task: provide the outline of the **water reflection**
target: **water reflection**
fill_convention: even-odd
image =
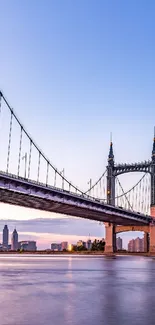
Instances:
[[[155,289],[154,279],[155,269],[155,263],[152,259],[140,257],[119,257],[114,260],[106,259],[102,257],[80,257],[64,256],[66,257],[34,256],[0,256],[0,304],[1,308],[0,325],[40,325],[44,324],[49,325],[79,325],[83,324],[88,325],[100,324],[111,325],[115,324],[120,325],[129,325],[133,324],[140,325],[153,325],[155,317],[154,305],[155,301],[154,295]]]

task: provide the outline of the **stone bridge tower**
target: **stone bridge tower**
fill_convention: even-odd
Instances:
[[[149,252],[155,254],[155,128],[154,131],[154,138],[153,143],[152,156],[151,160],[139,163],[131,164],[119,164],[115,165],[114,159],[113,146],[112,142],[110,143],[110,147],[108,159],[107,172],[107,203],[111,205],[115,205],[115,179],[118,175],[131,172],[138,172],[149,173],[151,178],[151,191],[150,214],[154,219],[152,223],[147,227],[142,225],[134,227],[133,226],[133,230],[142,231],[143,228],[145,234],[144,239],[147,241],[144,244],[148,251],[148,235],[150,235],[149,246]],[[105,223],[105,229],[106,233],[105,238],[106,243],[105,252],[108,253],[112,253],[116,251],[116,233],[123,231],[123,226],[119,226],[115,224],[116,225],[109,223]],[[126,226],[124,231],[131,231],[131,226]],[[122,231],[121,228],[122,227]]]
[[[155,127],[154,129],[154,137],[152,153],[151,168],[151,205],[150,209],[151,215],[154,219],[155,222]],[[150,251],[151,253],[155,253],[155,226],[154,221],[151,225],[150,223]]]
[[[111,205],[115,205],[115,182],[114,167],[114,163],[113,144],[111,140],[109,154],[108,158],[107,175],[107,203]],[[106,245],[105,249],[106,253],[111,253],[116,251],[116,240],[115,225],[110,223],[105,223],[105,229],[106,235],[105,242],[106,240]]]

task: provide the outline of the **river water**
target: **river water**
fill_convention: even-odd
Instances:
[[[0,325],[117,325],[155,325],[155,260],[150,258],[138,257],[129,257],[121,256],[114,259],[107,259],[103,257],[54,256],[56,257],[44,256],[22,256],[0,255]]]

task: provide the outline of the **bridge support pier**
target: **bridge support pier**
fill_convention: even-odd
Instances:
[[[150,225],[150,242],[149,253],[155,255],[155,226],[154,225]]]
[[[148,232],[144,232],[144,252],[147,253],[149,252],[149,236]]]
[[[105,247],[105,253],[109,254],[112,253],[116,252],[116,239],[115,226],[113,224],[109,223],[105,223],[105,244],[106,242]]]

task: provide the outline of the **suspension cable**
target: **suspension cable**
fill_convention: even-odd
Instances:
[[[107,170],[104,171],[104,172],[98,180],[85,192],[83,193],[86,194],[92,190],[101,180],[104,176],[106,174]]]
[[[12,109],[8,102],[4,96],[2,92],[0,92],[0,94],[11,113],[11,116],[14,117],[17,122],[20,126],[20,127],[24,127],[23,128],[23,131],[28,138],[32,144],[37,150],[46,162],[49,162],[49,166],[55,171],[55,176],[56,174],[58,175],[62,178],[61,172],[52,164],[42,151],[37,145],[30,135],[26,130],[24,126],[22,126],[22,125],[19,119],[15,113]],[[9,138],[9,148],[8,153],[9,151],[7,162],[7,171],[8,173],[9,163],[10,148],[11,140],[11,135]],[[87,191],[86,193],[79,189],[75,185],[71,184],[72,188],[73,188],[79,192],[79,193],[83,195],[87,194]],[[63,176],[64,181],[69,184],[70,183],[65,176],[64,178]],[[12,127],[12,122],[11,123],[11,129]],[[10,119],[12,120],[12,118]]]
[[[130,208],[131,208],[132,211],[133,209],[127,197],[125,192],[124,191],[122,186],[118,178],[117,176],[117,179],[120,186],[123,193],[123,195],[126,199]]]
[[[148,173],[145,173],[137,183],[131,188],[129,190],[118,196],[119,199],[120,197],[125,195],[132,191],[143,179],[146,175]],[[117,199],[117,197],[114,198]]]

